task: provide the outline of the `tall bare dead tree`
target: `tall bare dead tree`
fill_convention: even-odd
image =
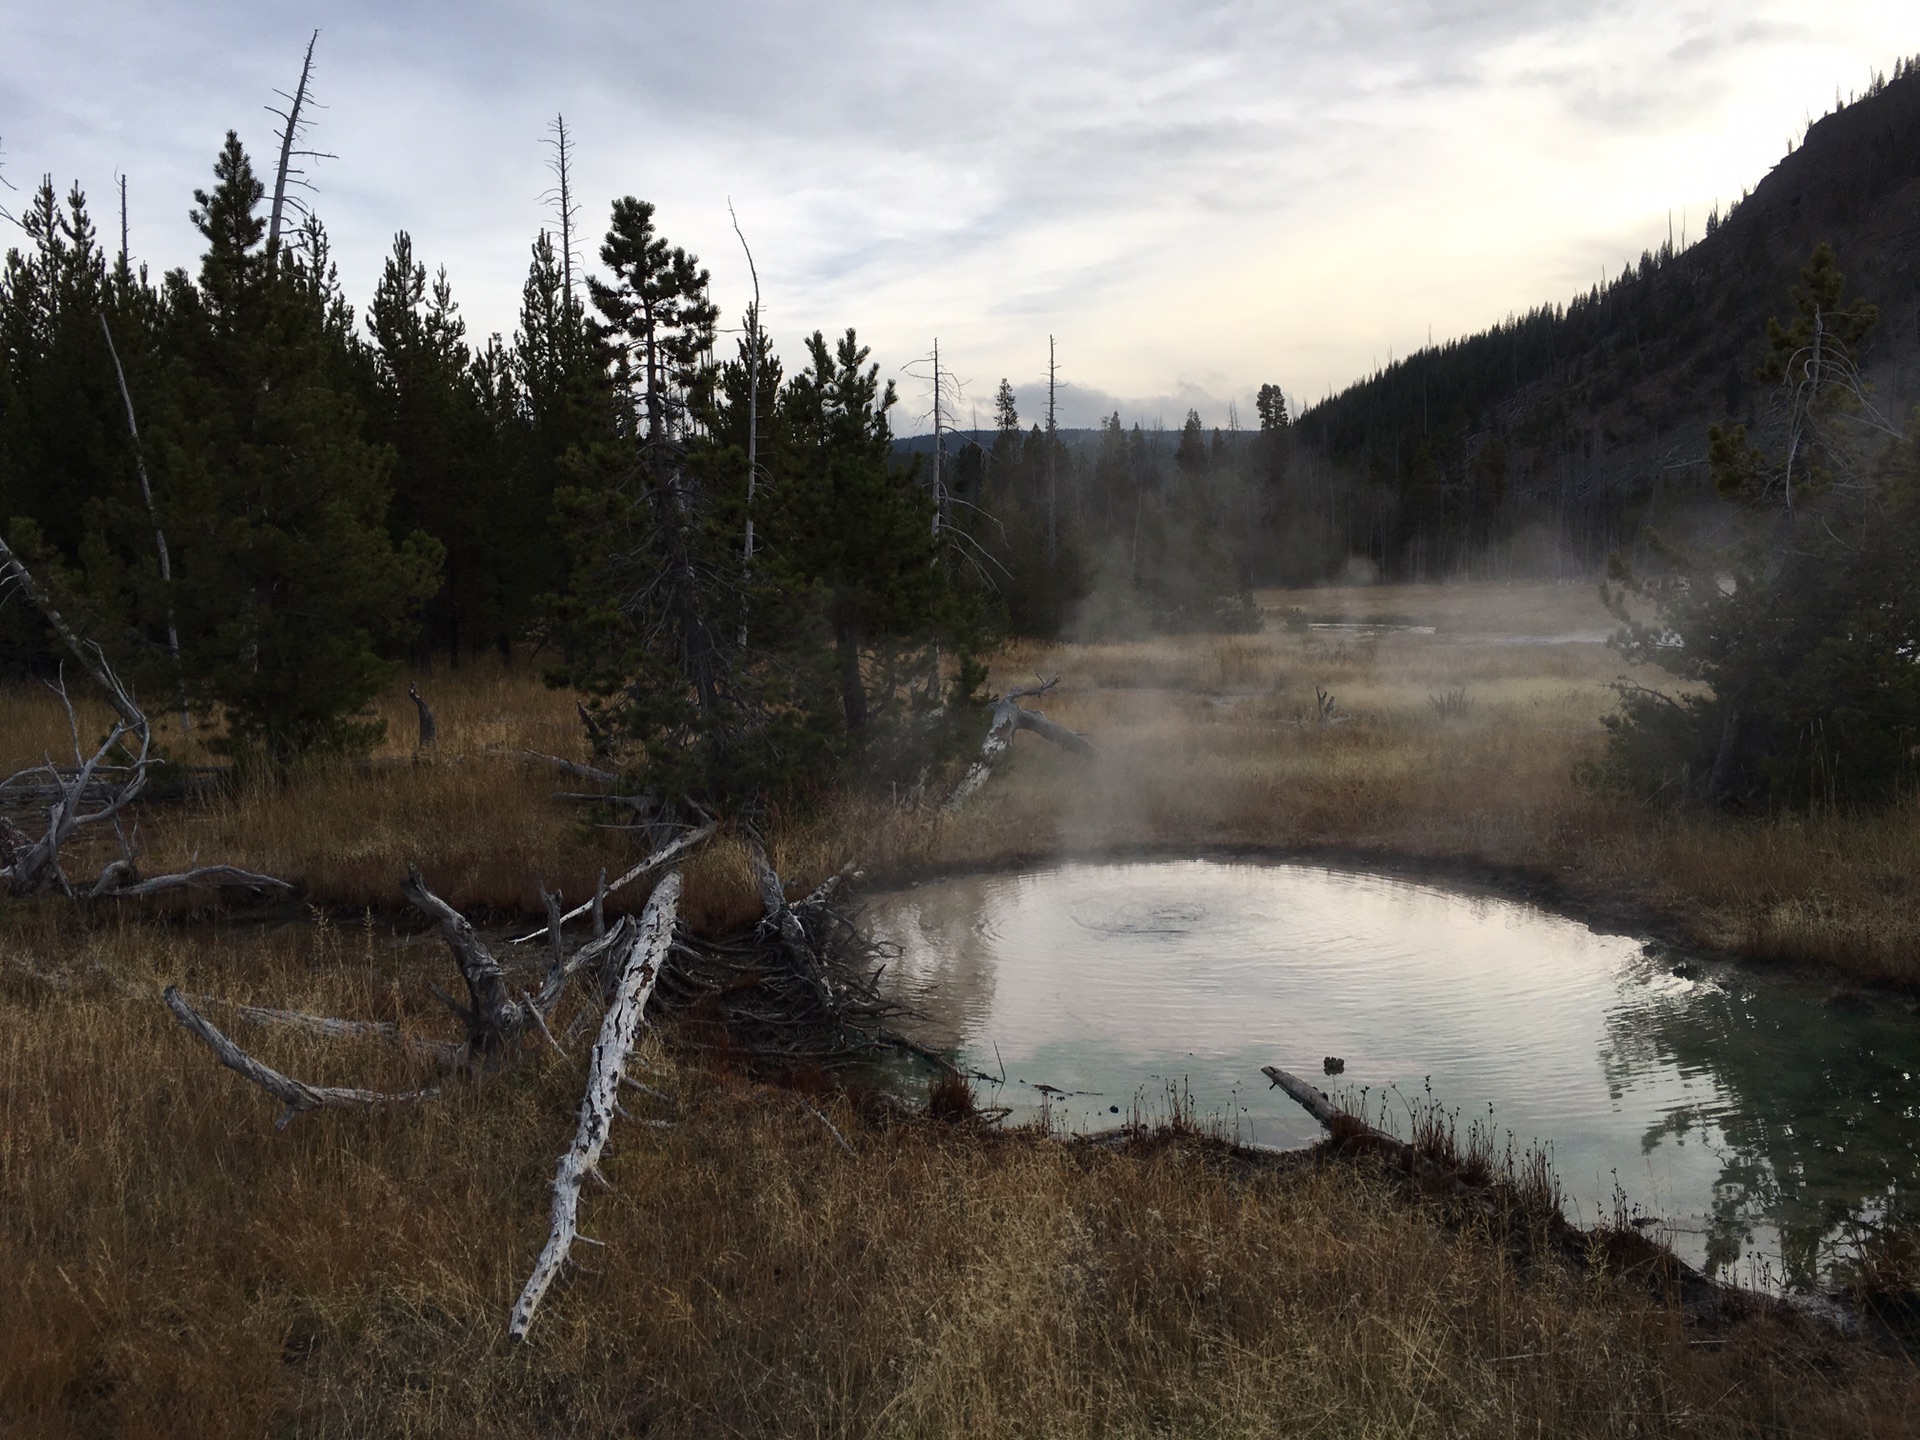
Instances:
[[[310,86],[313,55],[319,32],[316,28],[309,40],[296,90],[292,95],[276,91],[288,104],[286,111],[270,105],[267,111],[281,118],[280,144],[267,237],[267,254],[272,265],[278,254],[285,210],[289,203],[304,214],[308,213],[306,205],[296,196],[289,197],[289,185],[310,189],[304,169],[292,162],[299,159],[338,158],[328,153],[298,148],[304,134],[303,112],[311,103]]]
[[[1047,440],[1046,464],[1048,493],[1047,546],[1047,562],[1050,570],[1055,567],[1057,555],[1057,461],[1058,444],[1056,421],[1056,388],[1057,372],[1054,337],[1049,335],[1048,397],[1046,426]]]
[[[729,214],[747,259],[753,286],[753,301],[746,318],[749,343],[749,421],[747,456],[747,509],[744,540],[744,567],[750,577],[755,543],[753,507],[758,477],[757,443],[758,431],[759,370],[761,347],[760,319],[761,311],[761,293],[753,256],[729,200]],[[744,648],[746,641],[746,629],[743,621],[739,642]]]
[[[553,151],[548,163],[556,183],[540,197],[542,201],[553,205],[560,230],[563,285],[566,302],[570,307],[575,301],[574,272],[575,250],[574,233],[579,211],[578,203],[573,199],[571,183],[573,144],[562,113],[549,126],[550,135],[543,142]]]
[[[174,669],[183,734],[191,735],[192,725],[181,665],[181,654],[174,600],[170,553],[158,513],[144,457],[129,388],[106,315],[102,311],[99,321],[114,367],[127,418],[137,474],[145,505],[153,530],[159,570],[165,599],[168,651]],[[126,229],[123,182],[122,241],[122,266],[126,263]]]

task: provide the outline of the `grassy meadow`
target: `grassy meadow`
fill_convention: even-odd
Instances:
[[[875,876],[1133,848],[1249,847],[1308,851],[1475,874],[1537,894],[1675,927],[1696,943],[1760,959],[1823,966],[1845,982],[1920,986],[1920,799],[1882,813],[1737,818],[1647,806],[1582,786],[1575,771],[1599,755],[1619,658],[1600,641],[1612,626],[1591,584],[1407,586],[1263,593],[1263,632],[1097,644],[1011,645],[994,660],[993,688],[1060,677],[1041,707],[1096,742],[1091,763],[1023,734],[992,782],[957,814],[869,797],[786,818],[770,837],[783,876],[812,882],[854,859]],[[227,860],[297,881],[309,903],[329,909],[391,909],[409,860],[458,906],[539,914],[538,882],[584,899],[602,867],[616,874],[632,856],[629,836],[583,825],[583,811],[551,797],[582,786],[524,753],[587,759],[571,696],[544,689],[532,667],[484,662],[417,678],[439,717],[438,753],[415,763],[415,714],[402,682],[381,702],[388,738],[371,765],[318,765],[294,783],[146,810],[137,838],[146,872]],[[0,716],[0,768],[9,772],[67,744],[65,718],[52,695],[14,690]],[[754,904],[739,851],[723,843],[692,868],[688,905],[715,926],[739,921]],[[1337,723],[1314,724],[1318,690],[1334,695]],[[1386,620],[1406,629],[1342,629]],[[170,734],[174,754],[203,759]]]
[[[273,1102],[222,1069],[160,1007],[159,989],[381,1020],[445,1039],[454,1027],[425,988],[454,974],[439,945],[398,904],[409,860],[449,899],[485,918],[538,912],[538,882],[578,899],[633,858],[632,836],[587,825],[567,780],[523,751],[586,758],[572,702],[517,666],[478,664],[415,678],[439,715],[438,752],[416,760],[404,681],[383,701],[390,737],[371,765],[316,766],[287,785],[146,805],[137,822],[144,871],[227,861],[297,881],[300,899],[264,908],[8,901],[0,917],[0,1401],[6,1435],[1331,1436],[1913,1435],[1920,1426],[1920,1379],[1909,1361],[1764,1315],[1704,1333],[1634,1275],[1536,1263],[1349,1163],[1250,1164],[1180,1125],[1125,1151],[885,1116],[855,1096],[767,1088],[648,1040],[648,1085],[602,1162],[611,1187],[587,1192],[581,1264],[557,1285],[526,1348],[505,1339],[505,1315],[545,1234],[552,1165],[575,1124],[585,1044],[404,1108],[305,1115],[276,1132]],[[957,814],[870,798],[784,818],[769,838],[784,876],[810,882],[855,859],[876,878],[1109,849],[1263,847],[1434,868],[1660,924],[1763,960],[1827,966],[1836,983],[1920,984],[1920,810],[1738,820],[1650,810],[1581,786],[1618,667],[1592,586],[1343,589],[1262,595],[1269,623],[1259,635],[1011,648],[995,662],[994,687],[1059,675],[1046,712],[1095,739],[1090,761],[1023,735],[997,775]],[[407,1091],[426,1079],[395,1050],[249,1027],[210,1000],[205,1013],[266,1061],[309,1081]],[[728,929],[756,910],[742,850],[725,836],[690,865],[685,913],[698,927]],[[66,746],[65,715],[46,693],[22,688],[0,706],[0,771]],[[98,836],[69,856],[76,878],[115,852]],[[1316,721],[1316,688],[1335,696],[1335,724]]]

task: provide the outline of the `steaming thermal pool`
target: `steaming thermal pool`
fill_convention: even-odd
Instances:
[[[1046,1098],[1055,1124],[1088,1131],[1117,1125],[1137,1099],[1164,1114],[1169,1087],[1185,1088],[1200,1116],[1249,1141],[1289,1147],[1317,1139],[1317,1126],[1259,1074],[1270,1063],[1313,1079],[1353,1106],[1365,1086],[1374,1110],[1383,1087],[1457,1108],[1459,1129],[1490,1114],[1500,1136],[1549,1143],[1571,1218],[1585,1222],[1614,1213],[1616,1186],[1637,1213],[1658,1217],[1679,1254],[1741,1283],[1808,1282],[1830,1262],[1852,1218],[1875,1216],[1920,1183],[1920,1021],[1904,1003],[1831,996],[1828,989],[1680,959],[1633,938],[1604,934],[1525,904],[1400,880],[1299,865],[1187,861],[1084,865],[935,881],[875,898],[866,918],[875,936],[898,947],[884,986],[918,1013],[907,1029],[1005,1084],[975,1083],[983,1099],[1031,1119]],[[1343,1075],[1323,1077],[1324,1056],[1344,1058]]]

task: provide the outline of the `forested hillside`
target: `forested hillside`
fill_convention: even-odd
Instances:
[[[1592,568],[1614,549],[1633,546],[1644,525],[1684,526],[1686,507],[1711,499],[1706,430],[1726,419],[1766,432],[1771,398],[1754,374],[1766,350],[1767,320],[1786,311],[1786,297],[1817,244],[1831,243],[1851,291],[1879,304],[1881,320],[1863,356],[1885,412],[1899,417],[1920,395],[1920,63],[1907,62],[1861,97],[1811,125],[1802,142],[1726,214],[1709,216],[1704,237],[1682,249],[1665,243],[1612,281],[1564,304],[1549,304],[1476,335],[1422,350],[1298,416],[1295,465],[1287,500],[1309,568],[1330,574],[1356,554],[1390,575],[1428,578]]]

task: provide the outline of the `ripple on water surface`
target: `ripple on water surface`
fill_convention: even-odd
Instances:
[[[1920,1021],[1902,1005],[1823,1003],[1823,989],[1659,958],[1659,949],[1518,903],[1387,878],[1309,867],[1195,860],[1060,868],[938,881],[876,898],[867,917],[877,936],[900,947],[885,982],[918,1012],[918,1036],[1007,1081],[982,1097],[1031,1115],[1049,1086],[1054,1121],[1085,1130],[1111,1125],[1139,1099],[1163,1108],[1168,1086],[1186,1087],[1200,1112],[1262,1144],[1308,1143],[1318,1129],[1258,1073],[1264,1063],[1318,1076],[1322,1056],[1343,1057],[1342,1092],[1432,1094],[1467,1121],[1488,1115],[1521,1144],[1549,1140],[1572,1216],[1588,1222],[1614,1211],[1616,1183],[1628,1204],[1667,1223],[1678,1251],[1740,1281],[1810,1280],[1824,1264],[1850,1217],[1871,1216],[1920,1181]]]

